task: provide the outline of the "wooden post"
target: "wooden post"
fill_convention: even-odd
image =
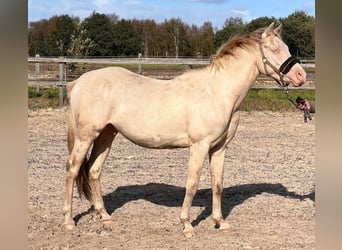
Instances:
[[[36,80],[38,83],[40,72],[40,65],[41,64],[37,63],[35,65],[35,76]],[[40,90],[40,85],[37,83],[36,87],[36,91],[39,92]],[[38,54],[37,53],[35,57],[38,58],[41,56]]]
[[[64,64],[65,63],[61,62],[59,64],[59,107],[62,107],[64,102],[64,88],[65,90],[64,83]]]
[[[141,62],[139,62],[138,71],[139,74],[142,74],[142,71]],[[139,61],[140,61],[142,55],[140,52],[138,55]]]

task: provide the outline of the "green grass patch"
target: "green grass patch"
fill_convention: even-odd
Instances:
[[[244,111],[277,111],[282,112],[295,111],[297,110],[294,106],[288,99],[283,89],[251,89],[242,103],[240,109]],[[315,90],[309,90],[291,89],[288,94],[295,100],[299,96],[307,99],[310,101],[315,101]]]
[[[59,88],[55,86],[41,86],[38,91],[36,87],[28,87],[28,106],[30,109],[49,108],[49,107],[56,108],[59,106]],[[64,103],[66,103],[66,91],[64,91],[63,95]]]
[[[36,87],[29,87],[28,90],[28,97],[30,98],[45,97],[49,99],[59,99],[59,88],[54,86],[52,87],[40,87],[38,91]]]

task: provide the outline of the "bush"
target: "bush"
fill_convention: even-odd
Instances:
[[[28,98],[36,98],[41,97],[43,93],[41,91],[37,91],[37,89],[32,87],[29,87],[28,90]]]
[[[39,91],[37,91],[36,87],[29,87],[28,90],[28,98],[29,96],[28,102],[28,106],[30,109],[49,108],[49,107],[56,108],[59,106],[59,88],[54,86],[43,86],[45,87],[41,87]],[[64,93],[64,104],[66,104],[66,98],[67,100],[66,92],[65,90]]]

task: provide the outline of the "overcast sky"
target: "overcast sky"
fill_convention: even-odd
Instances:
[[[82,20],[87,17],[94,11],[103,14],[111,14],[115,13],[119,18],[132,19],[152,19],[159,23],[171,18],[178,18],[190,25],[193,24],[200,26],[207,21],[212,22],[214,28],[222,29],[225,19],[231,17],[241,17],[245,22],[249,22],[253,19],[264,16],[280,18],[281,17],[286,17],[296,11],[304,11],[311,16],[315,16],[315,0],[165,0],[167,1],[159,0],[28,0],[28,22],[37,21],[41,19],[48,19],[54,15],[58,15],[67,14],[71,16],[78,17]]]

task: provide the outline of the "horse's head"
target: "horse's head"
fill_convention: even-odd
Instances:
[[[299,63],[300,63],[298,59],[290,54],[288,47],[281,38],[280,36],[282,28],[281,24],[276,28],[274,28],[274,22],[271,25],[262,31],[260,39],[260,47],[262,59],[258,64],[259,71],[264,74],[268,75],[275,79],[280,85],[286,86],[290,83],[295,86],[299,86],[303,84],[306,80],[306,73]]]

